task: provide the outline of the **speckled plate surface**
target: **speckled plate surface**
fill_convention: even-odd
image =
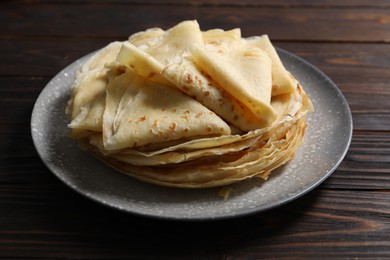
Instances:
[[[225,219],[263,211],[279,206],[300,197],[320,184],[336,169],[347,152],[352,137],[352,119],[349,107],[343,95],[334,83],[320,71],[302,59],[284,50],[277,50],[286,67],[301,83],[313,102],[316,111],[308,116],[308,127],[304,142],[293,159],[284,166],[274,171],[266,182],[257,178],[232,185],[233,191],[226,201],[217,195],[219,188],[190,190],[160,187],[135,180],[108,167],[96,159],[87,152],[80,150],[76,142],[67,138],[67,119],[64,113],[76,69],[90,56],[88,55],[74,62],[54,77],[43,90],[37,100],[32,113],[31,126],[32,137],[37,150],[43,161],[52,172],[67,185],[89,198],[108,206],[139,215],[166,219],[187,220],[202,220]]]

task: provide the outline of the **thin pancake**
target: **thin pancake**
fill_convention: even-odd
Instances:
[[[276,114],[270,105],[272,85],[272,71],[271,62],[266,53],[257,48],[249,49],[234,49],[226,53],[218,53],[203,47],[194,45],[191,50],[193,59],[198,67],[205,71],[208,75],[228,92],[242,103],[263,122],[263,127],[270,125],[276,118]]]
[[[106,107],[104,112],[103,121],[103,139],[105,149],[111,150],[141,146],[153,143],[157,143],[196,136],[230,135],[230,129],[228,125],[214,113],[196,101],[185,95],[175,88],[151,81],[139,76],[128,69],[127,71],[114,79],[107,87]]]
[[[291,92],[295,88],[294,82],[289,73],[285,68],[276,50],[269,39],[268,35],[264,35],[260,36],[256,36],[247,38],[242,40],[246,48],[251,48],[256,47],[261,49],[266,52],[272,61],[272,96],[275,96]]]

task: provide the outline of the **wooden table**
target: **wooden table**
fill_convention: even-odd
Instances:
[[[299,258],[326,259],[334,257],[356,259],[390,258],[390,13],[390,2],[385,0],[340,0],[257,1],[205,0],[191,1],[168,0],[162,1],[118,0],[109,2],[88,0],[58,1],[1,1],[0,6],[0,113],[0,258],[90,258],[175,259]],[[30,132],[30,120],[33,104],[41,91],[52,77],[74,60],[115,40],[125,40],[129,34],[155,26],[167,28],[185,19],[197,19],[204,29],[220,27],[226,29],[241,27],[244,36],[269,34],[275,45],[302,57],[326,73],[339,87],[346,97],[353,113],[354,127],[352,143],[345,159],[329,179],[308,194],[284,206],[265,212],[237,219],[208,222],[177,222],[142,218],[108,208],[84,198],[63,184],[44,166],[33,145]]]

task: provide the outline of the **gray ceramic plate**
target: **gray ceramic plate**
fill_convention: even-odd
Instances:
[[[37,150],[43,161],[52,172],[67,185],[89,198],[111,207],[139,215],[166,219],[189,220],[206,220],[230,218],[267,210],[282,205],[299,197],[314,188],[327,178],[338,166],[345,155],[350,144],[352,132],[352,119],[349,107],[343,95],[334,83],[324,74],[308,63],[294,55],[282,50],[278,50],[285,65],[300,82],[312,100],[316,111],[308,116],[308,128],[304,143],[299,149],[296,155],[289,163],[272,173],[270,178],[264,182],[257,178],[232,185],[233,190],[228,200],[224,200],[217,196],[218,188],[195,190],[189,190],[161,187],[137,181],[106,166],[86,152],[80,150],[76,142],[67,138],[67,119],[64,113],[75,71],[89,56],[84,57],[71,64],[53,78],[43,90],[36,102],[32,115],[31,124],[32,137]]]

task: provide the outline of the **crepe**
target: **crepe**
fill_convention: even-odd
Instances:
[[[151,81],[138,75],[130,70],[125,70],[127,71],[120,75],[108,84],[106,92],[106,104],[103,119],[103,136],[104,146],[106,150],[113,150],[125,148],[131,148],[150,144],[194,137],[221,135],[230,135],[230,127],[213,112],[175,88]]]
[[[163,33],[158,37],[147,37],[151,34],[153,35],[155,31],[149,31],[134,37],[130,37],[130,41],[123,44],[122,48],[117,58],[118,62],[131,68],[141,76],[163,83],[167,83],[167,80],[160,76],[161,71],[168,65],[174,62],[175,60],[187,55],[188,47],[195,43],[202,43],[203,41],[200,29],[198,23],[194,21],[185,21],[177,25]]]
[[[91,135],[95,132],[102,132],[102,120],[105,104],[105,93],[108,80],[107,74],[109,69],[104,66],[108,62],[114,61],[122,45],[122,42],[113,42],[92,55],[85,64],[82,65],[76,73],[76,77],[74,85],[72,87],[72,96],[68,103],[66,111],[69,117],[70,124],[68,125],[72,130],[70,134],[73,138],[80,138]]]
[[[203,70],[198,68],[196,64],[202,61],[210,55],[214,55],[213,60],[217,61],[221,48],[231,46],[238,48],[241,44],[240,30],[236,29],[227,32],[220,30],[210,30],[202,33],[196,21],[185,21],[162,33],[158,33],[159,37],[151,39],[147,37],[151,32],[140,33],[133,37],[131,41],[124,43],[117,59],[119,63],[131,68],[139,74],[151,80],[166,84],[170,83],[198,101],[234,126],[244,131],[257,129],[270,125],[276,116],[269,104],[271,95],[271,62],[266,54],[256,47],[250,50],[240,48],[220,59],[225,70],[217,72],[211,75],[219,64],[207,62],[203,62],[200,66]],[[216,38],[227,39],[225,44],[217,43]],[[224,82],[226,75],[237,75],[238,79],[234,77]],[[203,53],[200,46],[209,46],[203,51],[208,53]],[[233,66],[224,64],[236,63],[238,61],[243,61]],[[246,89],[242,84],[252,86]],[[258,84],[262,84],[258,89],[254,86]],[[218,46],[218,48],[210,48],[210,46]],[[240,77],[243,72],[248,74]],[[206,76],[203,72],[209,73]],[[224,85],[223,89],[220,84]]]
[[[131,35],[125,42],[114,42],[97,52],[78,70],[66,111],[69,118],[70,137],[79,141],[80,145],[108,165],[139,180],[159,185],[184,188],[199,188],[223,186],[257,176],[266,179],[271,172],[291,159],[304,139],[306,124],[305,116],[313,110],[311,101],[298,81],[287,71],[267,35],[242,38],[240,28],[230,30],[214,29],[202,31],[196,20],[182,22],[167,30],[153,28]]]
[[[187,188],[200,188],[222,186],[256,176],[266,179],[271,171],[290,160],[293,156],[296,150],[303,140],[304,133],[306,126],[305,120],[302,119],[280,128],[278,132],[265,142],[258,142],[248,151],[243,150],[218,156],[209,156],[190,161],[186,163],[176,164],[164,167],[139,166],[135,164],[123,162],[112,156],[105,157],[104,162],[124,173],[141,180],[165,186]],[[94,145],[91,149],[100,158],[100,154]]]
[[[230,94],[249,109],[252,113],[256,115],[258,119],[263,121],[263,126],[268,126],[275,120],[276,114],[270,105],[272,85],[272,78],[271,61],[266,53],[257,48],[245,49],[234,49],[226,53],[217,53],[201,47],[194,45],[192,49],[192,56],[197,66],[201,68],[212,78]]]
[[[289,73],[285,68],[269,38],[268,35],[264,35],[260,36],[254,36],[246,39],[242,39],[243,44],[248,48],[256,47],[261,49],[267,53],[269,57],[272,61],[272,95],[275,96],[291,92],[295,87],[294,83],[294,79],[291,77]]]

